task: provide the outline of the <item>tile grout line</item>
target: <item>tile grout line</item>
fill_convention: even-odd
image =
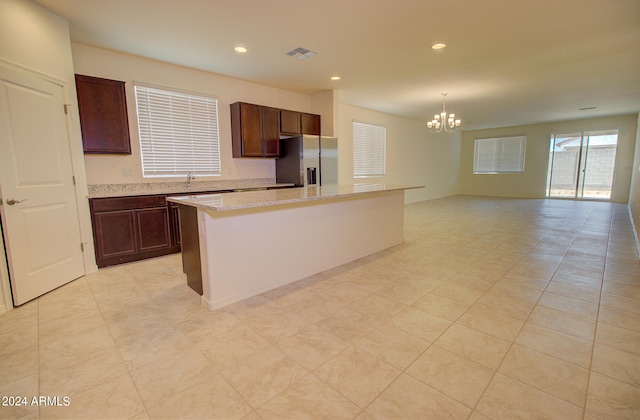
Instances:
[[[474,413],[476,411],[477,407],[484,396],[491,383],[499,372],[499,370],[507,356],[514,346],[522,331],[534,312],[552,280],[563,261],[565,260],[566,256],[570,249],[570,246],[564,254],[563,259],[558,266],[542,291],[529,313],[526,320],[523,323],[515,337],[512,341],[498,366],[495,370],[493,375],[487,386],[484,390],[473,409]],[[539,391],[554,398],[575,406],[576,405],[538,388],[525,383],[516,378],[512,378],[511,376],[501,373],[509,378]],[[536,246],[546,237],[551,230],[551,228],[541,239],[537,241]],[[586,411],[586,407],[582,407],[583,419]],[[530,251],[518,261],[520,261],[527,255],[528,255],[532,252]],[[577,234],[571,244],[574,244],[578,235]],[[584,226],[584,222],[581,226],[580,231]],[[532,250],[535,246],[531,248]]]
[[[478,400],[472,408],[465,404],[437,389],[428,384],[426,384],[405,371],[429,349],[433,346],[436,345],[436,341],[450,330],[453,325],[456,325],[457,321],[467,313],[475,303],[483,297],[488,294],[490,289],[506,275],[509,271],[508,269],[493,285],[486,290],[468,306],[466,310],[463,312],[454,320],[451,323],[442,333],[438,335],[432,343],[422,352],[403,370],[400,375],[396,378],[382,391],[378,395],[380,395],[395,382],[402,374],[406,374],[412,378],[422,383],[437,392],[455,401],[463,406],[471,409],[470,416],[476,411],[477,406],[484,395],[490,384],[493,380],[498,372],[498,368],[503,363],[501,362],[497,369],[489,368],[494,371],[491,378],[488,383],[483,392],[478,399]],[[448,278],[433,289],[428,292],[429,293],[436,289],[449,280],[457,274],[461,273],[461,271],[457,272],[457,273],[447,277]],[[520,257],[518,261],[511,265],[511,269],[527,255],[532,251],[528,250],[530,251]],[[503,361],[515,341],[515,337],[509,348],[502,359]],[[460,356],[467,360],[483,366],[485,366],[464,356]],[[475,328],[467,327],[475,331],[478,331]],[[488,335],[493,336],[492,334],[481,332]],[[368,407],[377,397],[367,405]],[[537,241],[536,244],[540,242],[540,240]],[[466,303],[465,301],[460,303]],[[410,304],[409,307],[413,307]],[[501,242],[504,244],[505,241]],[[436,316],[438,315],[430,314]],[[450,351],[445,349],[443,350]],[[437,346],[441,348],[443,347]]]
[[[488,294],[490,289],[500,280],[497,280],[490,288],[486,290],[477,298],[459,315],[451,323],[448,327],[431,342],[427,348],[423,351],[410,363],[402,370],[400,375],[396,378],[369,403],[367,407],[380,395],[394,383],[395,383],[402,374],[405,374],[444,396],[455,401],[465,407],[470,408],[470,412],[469,416],[473,415],[477,405],[486,391],[489,385],[497,373],[497,369],[488,368],[495,371],[474,407],[470,407],[451,396],[425,383],[407,372],[408,369],[433,346],[436,346],[446,351],[451,351],[436,344],[436,342],[454,326],[460,318],[462,318],[471,308],[475,304],[484,296]],[[436,287],[430,290],[427,294],[432,292],[458,274],[463,271],[459,271],[450,276]],[[457,355],[467,360],[485,367],[484,365],[479,363],[464,356]],[[440,316],[426,312],[425,313],[441,318]],[[470,327],[466,327],[475,331],[479,330]],[[508,271],[507,270],[500,278],[504,277]],[[493,336],[494,335],[480,331],[485,334]],[[519,262],[525,256],[523,256],[517,261]],[[512,264],[511,268],[517,264],[517,263]],[[407,305],[412,309],[413,305]],[[464,302],[456,301],[458,302],[467,304]],[[420,310],[417,307],[413,309]],[[506,352],[503,358],[506,357]],[[428,267],[428,263],[425,267]],[[473,289],[479,291],[479,289]],[[443,296],[443,297],[447,298],[449,297]],[[452,300],[456,299],[448,298]],[[448,318],[447,321],[451,321]],[[411,335],[415,337],[412,333]],[[472,265],[470,264],[466,266]]]
[[[584,397],[584,401],[583,420],[586,418],[588,412],[587,409],[589,391],[591,384],[591,379],[593,371],[593,362],[597,337],[598,326],[600,317],[600,312],[602,300],[602,292],[604,285],[604,274],[606,269],[607,259],[609,251],[609,246],[611,242],[611,236],[612,226],[614,222],[614,214],[613,216],[614,209],[611,209],[609,216],[609,224],[607,238],[607,245],[604,257],[604,261],[598,300],[594,330],[593,342],[592,342],[588,373],[585,396]]]
[[[131,371],[125,362],[121,352],[117,345],[116,341],[109,326],[108,320],[105,318],[105,314],[102,306],[99,304],[94,291],[89,282],[86,275],[84,277],[88,287],[94,300],[99,313],[101,318],[108,333],[113,343],[114,347],[119,359],[122,363],[128,378],[131,383],[136,391],[136,394],[139,401],[144,410],[144,414],[149,418],[148,410],[147,406],[143,400],[137,385],[133,379],[131,375]],[[146,289],[144,294],[147,295]],[[146,297],[150,299],[149,295]]]

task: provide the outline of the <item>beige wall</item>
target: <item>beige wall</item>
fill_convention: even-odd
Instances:
[[[88,184],[156,182],[178,181],[184,178],[142,178],[142,172],[134,90],[134,81],[165,87],[213,95],[218,98],[222,167],[222,175],[217,177],[198,177],[199,180],[213,180],[263,178],[275,178],[275,165],[272,159],[232,159],[230,116],[229,105],[234,102],[241,101],[282,108],[308,112],[312,112],[312,97],[188,68],[75,43],[72,44],[75,73],[118,80],[126,82],[126,89],[132,149],[132,155],[85,155]],[[321,110],[323,98],[319,98],[315,101]],[[125,176],[128,171],[131,175]]]
[[[460,194],[470,195],[531,198],[545,198],[550,136],[553,133],[567,133],[579,131],[618,129],[619,135],[614,182],[612,190],[612,202],[628,203],[633,160],[636,140],[637,115],[620,116],[577,120],[502,128],[468,131],[463,132],[462,137],[461,169],[460,176]],[[473,175],[474,139],[479,138],[509,136],[512,135],[526,135],[527,139],[524,174],[503,174]]]
[[[337,137],[337,116],[339,92],[334,90],[329,90],[311,96],[311,111],[312,113],[321,115],[321,136]]]
[[[339,183],[363,182],[375,183],[425,185],[426,188],[406,191],[406,202],[414,202],[454,195],[458,193],[458,184],[460,145],[460,133],[434,135],[427,132],[426,123],[340,103],[339,108]],[[353,120],[386,127],[386,176],[378,178],[353,178],[353,169],[352,124]]]
[[[0,0],[0,58],[4,61],[32,71],[66,81],[73,75],[69,37],[69,31],[68,22],[46,9],[28,0]]]
[[[638,236],[640,233],[640,113],[638,116],[638,126],[636,134],[635,143],[636,148],[634,162],[632,166],[632,176],[629,200],[629,206],[630,214],[635,231],[638,250],[640,253],[640,242],[638,242]]]

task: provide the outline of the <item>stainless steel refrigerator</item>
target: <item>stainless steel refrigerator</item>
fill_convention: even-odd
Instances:
[[[296,137],[280,139],[280,148],[281,156],[276,161],[276,183],[292,183],[299,187],[311,185],[336,185],[338,181],[338,161],[337,138],[305,135]]]

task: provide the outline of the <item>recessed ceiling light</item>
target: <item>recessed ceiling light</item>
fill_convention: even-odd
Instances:
[[[233,49],[237,52],[240,53],[246,53],[248,51],[246,47],[241,46],[237,46]]]
[[[332,81],[336,81],[341,79],[341,77],[339,76],[332,76],[331,79]]]
[[[440,50],[446,48],[446,44],[444,43],[439,42],[432,44],[431,48],[435,50]]]

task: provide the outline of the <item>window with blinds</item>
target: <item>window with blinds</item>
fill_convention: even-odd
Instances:
[[[197,175],[220,175],[221,171],[217,103],[215,98],[186,93],[136,85],[135,90],[143,171],[143,177],[156,177],[185,176],[190,173]]]
[[[525,160],[526,136],[515,136],[510,137],[475,139],[473,174],[479,174],[516,173],[523,173]]]
[[[353,178],[372,177],[385,176],[386,156],[386,127],[367,124],[353,121]]]

